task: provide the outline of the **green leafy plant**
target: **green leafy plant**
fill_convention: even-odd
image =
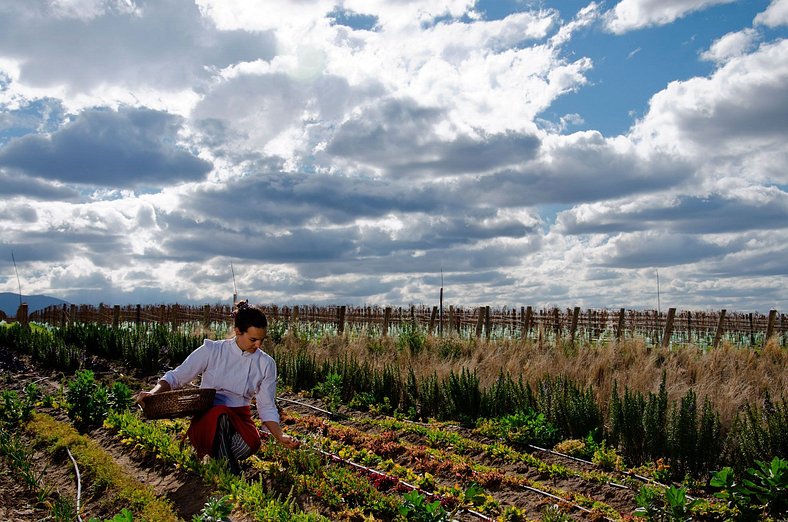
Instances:
[[[478,423],[477,430],[480,434],[495,437],[522,444],[533,444],[551,447],[555,443],[558,436],[558,431],[546,418],[545,414],[530,409],[506,416],[494,420],[483,420]]]
[[[650,521],[661,522],[692,522],[692,509],[699,503],[698,499],[688,500],[686,489],[673,486],[668,487],[662,495],[657,489],[647,486],[643,486],[635,497],[638,507],[634,512],[635,516],[645,518]]]
[[[607,470],[615,470],[623,468],[623,459],[617,452],[615,448],[607,448],[604,441],[599,445],[598,445],[594,451],[592,458],[592,462]]]
[[[193,516],[192,522],[225,522],[229,520],[229,516],[233,509],[233,505],[229,501],[228,495],[223,497],[212,497],[206,502],[204,507],[199,514]]]
[[[424,495],[415,490],[413,490],[403,495],[404,503],[399,509],[399,513],[409,522],[446,522],[450,520],[449,514],[442,506],[440,500],[429,502]]]
[[[67,414],[77,428],[82,429],[87,429],[101,425],[109,409],[109,395],[105,387],[95,381],[94,373],[90,370],[81,370],[76,373],[73,380],[68,383],[66,395],[67,403]]]
[[[126,508],[123,508],[120,512],[110,519],[106,519],[105,522],[133,522],[134,518],[132,512]],[[100,522],[100,520],[94,517],[91,517],[88,522]]]
[[[318,397],[323,399],[330,410],[335,411],[342,402],[342,375],[335,373],[329,373],[326,377],[325,381],[320,383],[313,387],[312,392],[313,396]]]
[[[546,507],[542,513],[540,519],[541,522],[570,522],[574,520],[571,516],[566,513],[564,513],[558,505],[551,505]]]
[[[730,507],[738,509],[744,519],[756,519],[762,510],[775,517],[785,517],[788,513],[788,461],[775,456],[771,462],[756,461],[756,467],[749,468],[740,482],[736,481],[732,467],[726,467],[714,474],[710,482],[711,486],[721,490],[714,495],[727,501]]]

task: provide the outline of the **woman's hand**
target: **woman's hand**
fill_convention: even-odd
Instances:
[[[282,437],[278,439],[279,443],[286,447],[290,449],[296,449],[301,445],[300,441],[289,435],[282,433]]]
[[[169,384],[166,380],[162,379],[157,382],[157,384],[149,391],[141,391],[136,395],[134,399],[137,404],[141,404],[145,398],[160,392],[168,391],[172,390]]]
[[[149,391],[141,391],[136,395],[135,395],[134,399],[136,404],[142,404],[143,400],[148,397],[153,395],[153,393]]]

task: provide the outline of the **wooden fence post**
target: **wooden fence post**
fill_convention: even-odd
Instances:
[[[346,309],[346,305],[339,306],[337,322],[338,320],[338,333],[340,334],[344,333],[345,321]]]
[[[570,329],[570,342],[574,343],[575,337],[580,311],[580,307],[576,306],[573,310]]]
[[[523,338],[527,338],[529,336],[530,332],[533,327],[534,323],[534,315],[532,306],[526,306],[525,312]]]
[[[135,324],[138,325],[141,323],[141,305],[137,303],[136,307]]]
[[[491,337],[491,327],[490,306],[488,305],[484,307],[485,323],[485,335],[487,340],[489,341]]]
[[[560,310],[556,306],[553,311],[553,328],[556,339],[556,342],[561,336],[562,330],[560,318]]]
[[[67,305],[63,303],[61,313],[61,320],[60,324],[61,326],[65,326],[68,322],[68,318]]]
[[[713,344],[713,347],[716,348],[719,346],[723,332],[723,326],[726,313],[726,309],[721,309],[717,327],[717,328]]]
[[[434,330],[436,320],[438,313],[438,306],[434,305],[432,309],[432,310],[429,322],[429,326],[428,331],[430,335],[432,335]],[[439,330],[442,332],[442,329]]]
[[[120,317],[120,306],[116,304],[116,305],[113,306],[113,312],[112,325],[113,329],[117,329],[119,327]]]
[[[211,305],[205,304],[202,311],[202,320],[203,328],[207,330],[210,328],[211,321],[210,306]]]
[[[661,344],[663,348],[667,348],[670,344],[670,340],[672,335],[674,318],[675,318],[676,308],[669,308],[666,320],[666,322]]]
[[[482,330],[483,326],[484,316],[484,307],[480,307],[476,310],[478,310],[476,330],[475,334],[477,339],[481,337]]]
[[[768,318],[766,334],[764,341],[764,346],[774,333],[774,328],[776,320],[777,314],[777,310],[770,310]]]
[[[28,309],[28,304],[23,302],[20,305],[17,310],[16,316],[16,320],[19,324],[23,325],[27,325],[29,322]]]
[[[625,308],[620,308],[617,326],[615,336],[618,341],[623,337],[625,322]]]
[[[748,317],[749,326],[750,340],[750,345],[751,347],[755,345],[754,330],[754,314],[749,312]]]
[[[382,333],[384,337],[388,335],[389,323],[390,323],[392,308],[390,307],[385,307],[384,312],[383,326],[383,330]]]
[[[687,311],[687,342],[690,343],[692,342],[692,334],[691,336],[692,328],[692,315],[691,311]]]

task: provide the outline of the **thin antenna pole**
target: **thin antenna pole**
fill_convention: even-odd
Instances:
[[[442,336],[443,332],[443,278],[442,265],[440,269],[441,277],[440,300],[440,307],[439,328],[439,335]]]
[[[234,292],[233,295],[233,306],[237,301],[237,288],[235,278],[234,270],[232,262],[231,263],[231,271],[232,275]]]
[[[657,290],[658,308],[658,313],[662,314],[661,313],[660,292],[659,277],[658,270],[657,268],[656,273]]]
[[[18,282],[19,296],[20,308],[22,304],[22,299],[21,284],[17,268],[15,261],[13,250],[11,250],[12,260],[13,263],[16,276]]]

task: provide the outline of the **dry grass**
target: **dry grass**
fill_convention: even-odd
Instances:
[[[669,401],[679,401],[691,388],[701,401],[708,396],[720,416],[723,427],[730,426],[738,410],[746,404],[760,404],[768,390],[773,399],[779,399],[788,387],[788,352],[773,339],[762,349],[757,350],[726,345],[705,352],[694,346],[683,346],[671,349],[647,346],[642,339],[632,339],[598,346],[585,343],[573,346],[569,343],[546,343],[512,340],[486,342],[485,340],[427,337],[422,350],[415,354],[399,345],[397,337],[351,337],[331,337],[309,348],[321,359],[350,355],[379,367],[389,363],[404,368],[412,367],[417,376],[437,374],[441,378],[465,368],[475,370],[484,388],[493,382],[501,370],[532,384],[546,376],[567,376],[580,385],[592,386],[601,405],[607,405],[615,381],[622,392],[625,387],[642,393],[657,392],[664,371]]]

